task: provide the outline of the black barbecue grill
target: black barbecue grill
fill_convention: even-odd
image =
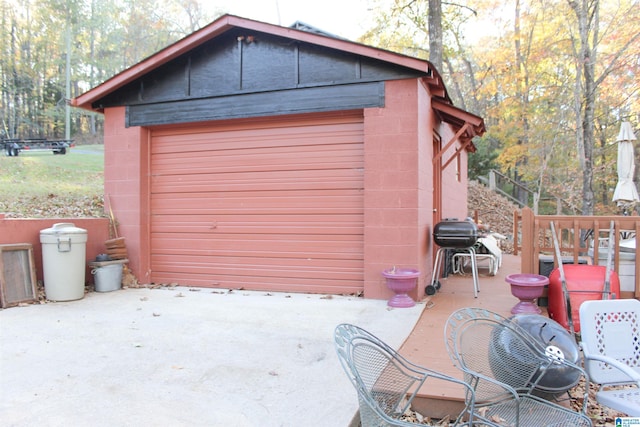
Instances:
[[[459,253],[467,254],[470,258],[474,284],[474,296],[476,297],[479,290],[476,258],[474,246],[478,238],[478,230],[476,224],[470,220],[460,221],[456,219],[446,219],[435,225],[433,232],[434,242],[440,247],[437,252],[434,265],[431,283],[425,287],[425,292],[429,295],[433,295],[440,287],[440,278],[441,264],[444,262],[443,257],[447,250],[453,250]]]
[[[443,221],[438,223],[434,228],[433,235],[435,243],[441,247],[452,248],[466,248],[474,246],[478,238],[478,230],[476,224],[470,221],[459,221],[455,219],[446,219]]]

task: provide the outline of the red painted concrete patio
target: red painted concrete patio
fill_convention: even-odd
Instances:
[[[503,255],[502,265],[496,276],[489,276],[486,269],[479,268],[479,281],[480,291],[478,298],[474,298],[472,275],[451,275],[441,281],[441,288],[436,294],[424,300],[425,308],[413,330],[400,349],[400,353],[415,363],[462,379],[461,373],[452,365],[444,344],[444,329],[445,323],[450,314],[459,308],[472,306],[485,308],[501,314],[507,317],[511,316],[510,310],[519,300],[511,295],[509,284],[504,279],[510,274],[519,273],[521,260],[519,256]],[[462,408],[461,403],[463,399],[462,390],[454,389],[440,389],[436,390],[421,390],[413,407],[424,415],[439,417],[459,413]],[[547,314],[543,306],[543,314]]]

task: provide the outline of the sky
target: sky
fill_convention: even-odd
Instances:
[[[291,26],[295,21],[300,21],[335,35],[354,40],[366,31],[368,22],[371,16],[368,10],[367,0],[211,0],[204,2],[214,12],[224,12],[242,17],[284,26]]]

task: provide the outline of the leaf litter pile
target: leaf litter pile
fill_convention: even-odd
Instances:
[[[598,389],[597,385],[591,384],[589,389],[589,393],[587,409],[587,414],[591,419],[594,426],[601,427],[616,427],[615,420],[618,417],[625,417],[626,415],[615,411],[609,408],[599,405],[595,399],[595,395]],[[448,417],[440,420],[432,419],[412,410],[410,408],[399,418],[403,421],[420,425],[426,425],[436,427],[446,427],[455,420]],[[576,411],[582,410],[585,383],[583,379],[577,386],[568,391],[568,403],[561,402],[560,404],[566,406],[567,403],[570,407]],[[502,425],[510,427],[505,420],[495,417],[491,420]]]
[[[518,206],[504,197],[497,194],[485,186],[476,181],[469,181],[468,186],[468,195],[467,199],[469,216],[474,217],[477,212],[478,219],[482,224],[487,226],[491,231],[499,234],[505,237],[500,243],[503,253],[513,254],[513,212],[521,210]]]
[[[45,196],[30,196],[26,197],[9,199],[5,198],[0,199],[0,213],[4,213],[6,218],[63,218],[86,217],[107,217],[104,211],[104,203],[102,195],[86,195],[82,196],[60,195],[51,193]]]

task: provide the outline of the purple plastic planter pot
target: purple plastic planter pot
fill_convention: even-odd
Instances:
[[[393,268],[382,271],[382,276],[386,278],[386,286],[396,294],[388,301],[388,306],[404,308],[415,306],[415,301],[409,296],[406,294],[417,287],[417,280],[420,275],[420,271],[413,269],[405,269],[393,267]]]
[[[507,276],[505,280],[511,285],[511,294],[521,301],[511,309],[511,314],[540,314],[541,310],[536,304],[535,300],[543,295],[544,290],[544,286],[549,284],[549,279],[543,275],[519,273]]]

